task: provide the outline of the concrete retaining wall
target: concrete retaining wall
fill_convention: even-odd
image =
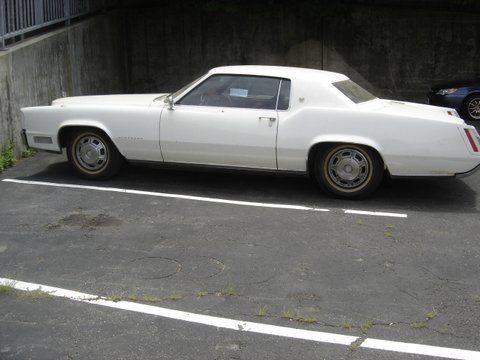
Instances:
[[[424,2],[378,1],[376,6],[374,0],[352,5],[352,1],[286,1],[278,0],[254,2],[232,1],[186,2],[162,2],[160,7],[150,0],[142,9],[137,2],[128,9],[127,30],[130,92],[154,92],[175,90],[196,76],[215,66],[238,64],[286,65],[308,67],[342,72],[381,97],[425,102],[430,84],[444,80],[466,78],[480,74],[480,14],[467,12],[468,8],[459,5],[446,7],[438,5],[448,2]]]
[[[67,95],[122,93],[125,88],[125,74],[122,17],[117,13],[113,12],[95,16],[68,27],[53,31],[47,34],[33,38],[0,53],[0,151],[9,141],[14,140],[17,156],[23,148],[20,135],[21,127],[19,108],[28,106],[49,105],[53,99]]]

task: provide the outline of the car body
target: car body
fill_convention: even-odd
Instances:
[[[198,164],[234,168],[307,173],[314,175],[322,188],[333,195],[345,197],[364,197],[376,188],[385,172],[394,177],[451,177],[473,171],[480,165],[480,143],[477,131],[463,121],[453,109],[379,99],[357,85],[343,74],[303,68],[252,65],[218,67],[173,94],[117,95],[72,97],[57,99],[49,106],[23,108],[25,135],[29,146],[38,149],[59,152],[65,147],[70,160],[79,174],[89,178],[107,178],[117,170],[119,159],[160,162]]]
[[[435,85],[431,87],[431,90],[428,94],[428,104],[433,105],[454,108],[458,111],[465,120],[475,121],[480,120],[480,78],[476,79],[447,82]]]

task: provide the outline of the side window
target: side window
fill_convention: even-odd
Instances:
[[[274,110],[276,105],[278,89],[281,79],[257,76],[227,75],[213,75],[194,89],[180,100],[177,104],[205,106],[231,107],[261,109],[269,109]]]
[[[277,110],[287,110],[289,107],[290,92],[291,86],[291,81],[286,79],[282,80],[281,88],[280,90],[278,103]]]

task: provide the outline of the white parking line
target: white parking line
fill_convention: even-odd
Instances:
[[[378,216],[391,217],[406,218],[409,216],[406,214],[400,213],[380,212],[375,211],[371,211],[353,210],[345,209],[344,212],[346,214],[356,214],[361,215]]]
[[[18,290],[25,291],[41,290],[54,296],[101,306],[157,316],[226,329],[299,339],[348,346],[359,339],[359,337],[323,332],[284,327],[205,315],[125,301],[113,302],[104,297],[48,286],[5,278],[0,278],[0,285],[10,286]],[[400,342],[366,338],[359,347],[372,349],[445,358],[465,360],[480,360],[480,352],[475,351]]]
[[[308,211],[313,211],[328,212],[331,210],[320,208],[310,207],[298,205],[293,205],[269,203],[254,202],[222,199],[218,198],[203,197],[179,194],[166,193],[118,188],[71,184],[47,182],[12,179],[5,179],[1,181],[22,184],[46,186],[80,189],[84,189],[100,191],[125,193],[130,194],[142,195],[189,200],[227,204],[257,207],[275,208],[284,209]]]
[[[367,338],[361,345],[361,347],[365,348],[388,351],[420,355],[430,356],[453,359],[467,359],[474,360],[472,359],[480,360],[480,352],[450,348],[425,345],[421,344],[409,343]]]
[[[178,194],[127,189],[122,188],[106,187],[72,184],[25,180],[13,179],[3,179],[2,182],[7,182],[21,184],[45,186],[66,188],[81,189],[110,192],[114,192],[141,195],[180,199],[206,202],[257,207],[283,209],[322,212],[330,212],[330,209],[321,208],[298,205],[268,203],[233,200]],[[371,211],[351,210],[345,209],[343,213],[352,214],[357,214],[375,216],[407,218],[407,214],[400,213],[378,212]]]

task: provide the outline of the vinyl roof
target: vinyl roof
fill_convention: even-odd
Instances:
[[[227,66],[214,68],[210,70],[209,74],[238,74],[245,75],[268,76],[286,78],[297,78],[317,80],[328,82],[330,83],[348,79],[345,75],[338,73],[320,70],[294,67],[274,66],[252,65],[239,65],[235,66]]]

